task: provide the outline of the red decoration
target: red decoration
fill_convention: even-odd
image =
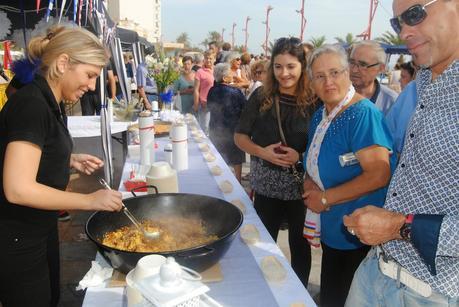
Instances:
[[[4,51],[3,64],[4,69],[9,69],[12,63],[12,58],[10,50],[10,41],[4,41],[3,43],[4,47]]]
[[[144,181],[135,181],[127,180],[123,182],[124,186],[128,192],[135,188],[144,187],[135,191],[143,192],[147,192],[146,182]]]
[[[36,13],[40,12],[39,11],[40,3],[41,0],[36,0]]]

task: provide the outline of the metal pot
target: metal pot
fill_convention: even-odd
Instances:
[[[209,234],[216,234],[219,239],[204,245],[182,250],[157,253],[166,256],[172,256],[182,265],[199,271],[203,271],[216,263],[225,254],[242,223],[243,219],[242,213],[237,207],[226,201],[208,196],[178,193],[163,193],[165,194],[147,195],[125,199],[123,204],[140,220],[157,219],[163,216],[191,217],[201,219]],[[107,232],[115,230],[123,226],[130,225],[130,220],[121,212],[107,212],[99,211],[90,216],[86,224],[86,234],[97,246],[100,252],[112,267],[126,274],[136,266],[139,259],[151,253],[132,252],[115,249],[102,244],[103,235]]]

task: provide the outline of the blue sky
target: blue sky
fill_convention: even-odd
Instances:
[[[260,45],[264,42],[265,26],[262,22],[265,18],[267,5],[274,7],[270,14],[270,39],[286,36],[299,36],[300,26],[300,15],[294,11],[301,8],[301,0],[171,0],[163,0],[162,5],[162,32],[164,41],[174,41],[180,33],[187,32],[191,40],[192,45],[198,45],[205,39],[209,31],[217,31],[221,33],[222,28],[226,29],[224,35],[225,41],[231,42],[231,34],[233,21],[237,24],[235,31],[235,41],[237,45],[244,44],[245,33],[241,31],[245,25],[246,16],[252,17],[249,23],[249,51],[255,53],[263,52]],[[334,36],[343,37],[348,33],[359,34],[365,30],[368,24],[368,17],[370,6],[370,0],[305,0],[305,15],[307,22],[304,40],[314,37],[325,35],[328,42],[335,42]],[[391,30],[389,20],[392,16],[392,0],[380,0],[373,23],[372,38],[379,36],[387,30]]]

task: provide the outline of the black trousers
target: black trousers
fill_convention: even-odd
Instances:
[[[321,274],[320,299],[320,306],[325,307],[337,307],[344,306],[350,287],[354,274],[361,262],[365,257],[370,249],[370,246],[365,246],[352,250],[340,250],[332,248],[321,242],[323,253],[322,257]]]
[[[307,287],[311,265],[311,251],[310,246],[307,241],[303,236],[303,231],[305,215],[305,208],[303,200],[292,200],[288,201],[271,198],[255,193],[254,207],[258,215],[270,234],[274,241],[277,241],[278,232],[284,216],[287,217],[289,228],[289,243],[291,255],[291,264],[293,269],[305,287]]]
[[[0,276],[0,301],[4,307],[54,307],[58,304],[60,293],[60,280],[59,247],[57,223],[47,234],[32,234],[22,235],[20,231],[16,231],[0,225],[0,243],[2,247],[2,251],[0,254],[0,262],[2,265],[2,270]]]

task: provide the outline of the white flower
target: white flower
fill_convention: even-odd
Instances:
[[[154,58],[150,55],[146,55],[145,58],[145,63],[146,63],[148,67],[153,66],[155,66],[153,65],[157,62],[155,58]]]

